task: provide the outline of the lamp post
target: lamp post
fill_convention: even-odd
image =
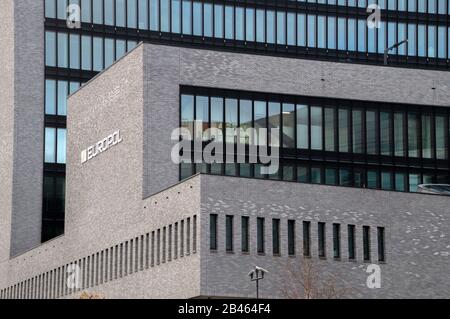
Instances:
[[[248,275],[250,278],[250,280],[256,282],[256,299],[259,299],[259,281],[263,279],[264,279],[265,273],[268,273],[268,271],[260,267],[256,266],[255,265],[255,269],[251,270]]]
[[[408,39],[406,39],[389,47],[384,50],[384,65],[388,65],[388,53],[392,50],[399,47],[401,45],[408,42]]]

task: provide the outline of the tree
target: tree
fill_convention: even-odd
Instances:
[[[321,265],[315,260],[311,258],[301,257],[300,259],[293,262],[289,262],[286,267],[284,285],[283,283],[282,293],[285,298],[290,299],[336,299],[345,298],[347,290],[342,284],[339,285],[337,281],[336,276],[322,269]]]

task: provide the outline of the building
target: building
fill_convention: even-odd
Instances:
[[[448,198],[411,193],[420,182],[449,183],[449,110],[447,42],[449,32],[445,3],[398,1],[398,10],[389,3],[380,29],[367,29],[365,4],[348,1],[348,6],[282,0],[273,3],[170,1],[119,1],[111,2],[81,1],[82,29],[67,29],[62,1],[3,1],[0,13],[6,32],[0,32],[5,48],[0,54],[5,76],[1,78],[3,116],[1,135],[3,150],[0,160],[3,190],[1,197],[2,213],[0,286],[2,297],[74,297],[86,288],[112,297],[252,297],[255,289],[247,277],[248,268],[257,264],[272,271],[265,281],[267,297],[283,297],[280,284],[285,280],[286,265],[308,255],[351,287],[350,297],[444,297],[448,295]],[[270,176],[259,176],[259,164],[177,165],[170,160],[172,129],[181,126],[190,129],[195,119],[207,127],[265,126],[282,128],[280,141],[268,140],[272,147],[279,145],[281,170]],[[79,154],[119,129],[124,141],[82,165]],[[69,292],[63,274],[73,262],[82,267],[83,287]],[[380,264],[384,278],[382,289],[367,289],[365,268],[372,263]],[[409,42],[390,53],[389,67],[383,67],[384,49],[405,37]],[[106,71],[70,97],[68,109],[65,97],[106,67]],[[66,154],[66,108],[68,116],[67,191],[64,187]],[[115,65],[111,64],[141,41],[156,43],[139,46]],[[61,233],[64,224],[65,234],[41,245],[46,240]],[[68,212],[63,223],[65,197]],[[198,172],[205,173],[184,180]]]

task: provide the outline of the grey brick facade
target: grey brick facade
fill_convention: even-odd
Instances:
[[[40,244],[41,235],[42,185],[43,160],[44,76],[44,44],[43,7],[41,1],[27,0],[3,0],[0,4],[0,40],[2,44],[2,49],[0,55],[0,65],[2,76],[0,80],[0,109],[2,116],[0,122],[0,136],[2,153],[0,151],[0,179],[2,183],[2,193],[0,197],[1,242],[0,247],[1,258],[2,262],[11,255],[16,255]]]
[[[239,178],[199,175],[178,184],[179,167],[171,162],[170,154],[173,144],[169,135],[179,122],[179,85],[186,85],[313,96],[339,97],[433,105],[448,105],[450,96],[444,88],[450,77],[446,72],[422,71],[286,59],[145,44],[140,45],[69,98],[68,118],[67,217],[65,235],[10,259],[2,255],[0,293],[2,298],[75,298],[84,290],[100,293],[109,298],[145,298],[254,297],[254,284],[248,280],[247,273],[255,264],[271,271],[262,284],[260,296],[282,298],[287,268],[300,260],[302,253],[302,221],[311,221],[312,260],[327,273],[333,274],[348,292],[345,297],[354,298],[448,297],[449,285],[449,198],[445,197]],[[366,287],[367,263],[362,260],[362,226],[371,226],[372,263],[378,263],[376,227],[386,227],[386,263],[382,263],[382,288],[373,290]],[[85,163],[81,164],[81,151],[119,129],[123,137],[123,142]],[[67,267],[74,263],[81,266],[82,287],[73,291],[65,286]],[[250,253],[240,253],[240,216],[250,216]],[[356,226],[357,260],[347,261],[346,227],[349,223]],[[219,216],[218,251],[212,253],[209,248],[209,216],[212,212]],[[265,256],[256,253],[256,217],[265,217],[266,249]],[[272,256],[271,222],[273,218],[281,219],[281,256]],[[332,259],[332,223],[339,223],[342,227],[342,259]],[[234,253],[225,252],[225,215],[234,215]],[[287,256],[287,219],[296,220],[296,257]],[[326,259],[317,258],[317,225],[318,221],[326,223]],[[429,92],[426,83],[434,85],[436,89]],[[406,78],[408,83],[399,81]]]

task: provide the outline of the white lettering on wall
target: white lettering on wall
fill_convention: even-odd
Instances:
[[[81,153],[81,163],[83,164],[92,159],[111,148],[119,144],[123,141],[120,130],[117,130],[117,131],[84,150]]]

